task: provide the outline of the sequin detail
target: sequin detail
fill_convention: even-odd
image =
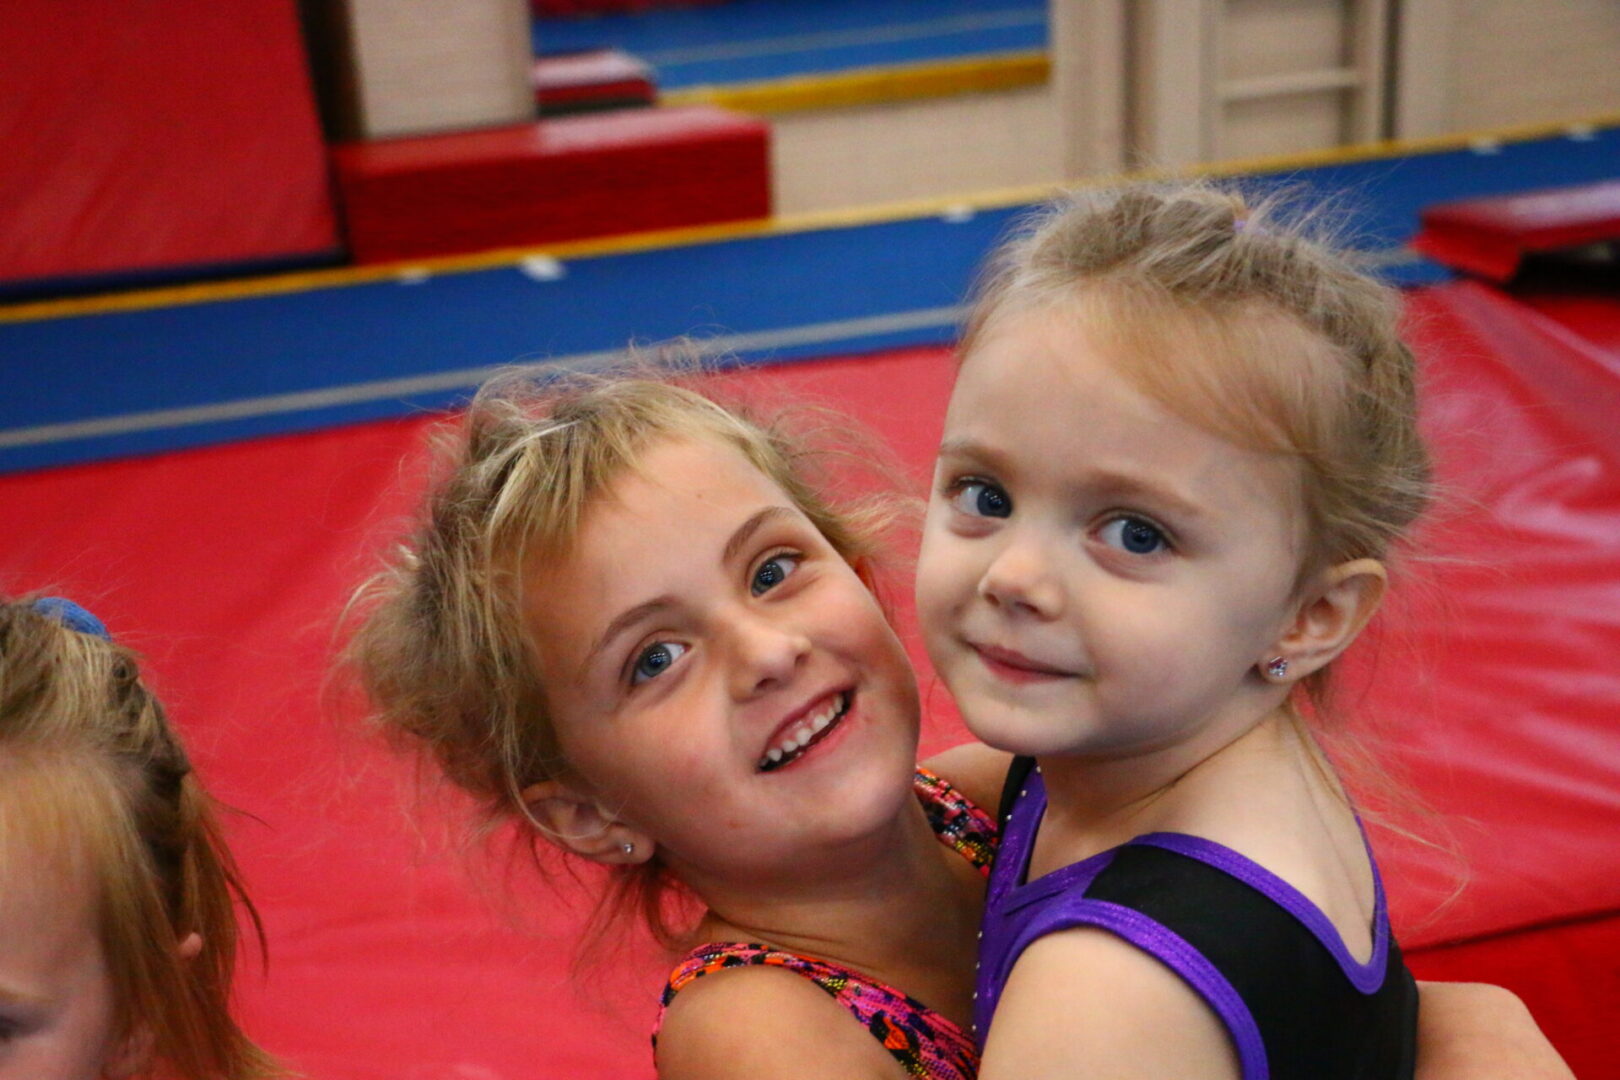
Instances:
[[[929,1080],[974,1080],[979,1062],[977,1043],[961,1027],[903,992],[840,965],[756,944],[709,943],[690,951],[672,973],[663,992],[653,1039],[654,1049],[665,1012],[679,990],[707,974],[736,967],[770,965],[799,973],[827,992],[875,1037],[909,1075]],[[960,854],[987,876],[998,840],[995,820],[934,773],[918,767],[914,789],[939,840]]]

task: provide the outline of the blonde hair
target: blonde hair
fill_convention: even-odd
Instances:
[[[150,1032],[155,1057],[169,1074],[189,1080],[245,1080],[283,1074],[239,1028],[228,1009],[238,938],[234,901],[243,903],[257,931],[260,925],[217,825],[211,800],[201,788],[159,702],[142,682],[133,653],[97,635],[78,632],[21,600],[0,603],[0,797],[7,805],[0,840],[48,845],[82,864],[97,891],[94,907],[119,1023],[125,1035],[140,1029]],[[192,958],[181,956],[180,943],[192,932],[203,937],[204,950]]]
[[[431,755],[449,780],[474,796],[489,821],[528,816],[521,792],[536,781],[569,778],[524,617],[544,617],[544,603],[525,593],[524,571],[540,559],[566,559],[584,514],[622,476],[637,468],[647,451],[670,439],[707,439],[735,449],[787,494],[839,554],[859,570],[870,565],[886,512],[880,501],[855,509],[835,509],[812,480],[815,454],[779,426],[763,426],[695,391],[639,367],[628,374],[513,373],[484,385],[456,426],[439,439],[440,477],[429,495],[416,533],[396,549],[386,567],[358,588],[350,606],[360,619],[346,654],[370,701],[374,724]],[[616,887],[603,903],[609,915],[636,908],[659,938],[669,941],[663,901],[673,883],[655,857],[642,865],[615,868]]]
[[[1032,219],[993,256],[979,285],[960,348],[966,363],[978,342],[1008,315],[1036,310],[1087,314],[1086,330],[1113,345],[1124,375],[1144,393],[1187,420],[1242,446],[1289,456],[1299,462],[1307,535],[1298,583],[1322,568],[1360,557],[1385,558],[1432,499],[1431,467],[1418,430],[1414,359],[1398,334],[1399,294],[1362,271],[1333,242],[1321,216],[1298,211],[1281,195],[1250,204],[1236,191],[1204,183],[1142,185],[1076,192]],[[1305,681],[1305,691],[1320,704],[1327,691],[1325,668]]]

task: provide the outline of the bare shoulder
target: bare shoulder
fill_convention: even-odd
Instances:
[[[1241,1074],[1236,1053],[1221,1021],[1181,978],[1149,954],[1103,929],[1075,928],[1042,937],[1021,954],[1004,989],[988,1038],[979,1080],[1100,1076],[1127,1078],[1175,1076],[1203,1080],[1235,1080]]]
[[[1515,994],[1501,987],[1486,984],[1422,982],[1420,986],[1417,1080],[1474,1080],[1483,1076],[1506,1080],[1573,1080],[1573,1074],[1540,1030],[1528,1008]]]
[[[1012,754],[975,742],[951,748],[924,761],[921,765],[945,779],[986,812],[994,814],[999,806],[1002,785],[1012,759]]]
[[[863,1080],[903,1080],[899,1065],[859,1023],[825,992],[804,977],[779,968],[759,966],[712,973],[689,984],[671,1003],[658,1039],[656,1064],[659,1080],[723,1080],[765,1077],[780,1080],[822,1080],[827,1076],[846,1076]]]

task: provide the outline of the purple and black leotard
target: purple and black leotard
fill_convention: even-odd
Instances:
[[[1026,875],[1035,836],[1047,802],[1043,779],[1027,758],[1018,760],[1009,776],[1008,811],[987,900],[974,1021],[981,1039],[989,1032],[999,995],[1020,953],[1038,938],[1066,928],[1093,927],[1115,934],[1169,966],[1208,1003],[1226,1028],[1237,1051],[1244,1080],[1406,1080],[1414,1075],[1418,989],[1390,931],[1382,885],[1376,880],[1373,953],[1365,963],[1354,960],[1326,915],[1291,885],[1241,854],[1213,841],[1181,833],[1150,833],[1029,882]]]

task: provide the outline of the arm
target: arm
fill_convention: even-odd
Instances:
[[[1500,987],[1478,984],[1420,982],[1417,1080],[1467,1080],[1488,1077],[1494,1080],[1573,1080],[1573,1074],[1537,1026],[1528,1009],[1514,994]]]
[[[1088,928],[1061,931],[1038,940],[1020,956],[1002,994],[985,1051],[979,1080],[1047,1080],[1083,1076],[1118,1078],[1176,1077],[1188,1080],[1237,1080],[1240,1072],[1236,1054],[1220,1020],[1181,978],[1149,955],[1107,932]]]
[[[876,1040],[825,992],[795,973],[760,966],[709,974],[685,988],[671,1005],[658,1040],[656,1059],[658,1080],[824,1080],[828,1077],[848,1077],[854,1080],[903,1080],[905,1073]]]
[[[921,763],[926,768],[942,777],[969,799],[992,816],[996,813],[1000,800],[1002,784],[1013,756],[1009,753],[993,749],[981,743],[967,743],[942,752]]]

